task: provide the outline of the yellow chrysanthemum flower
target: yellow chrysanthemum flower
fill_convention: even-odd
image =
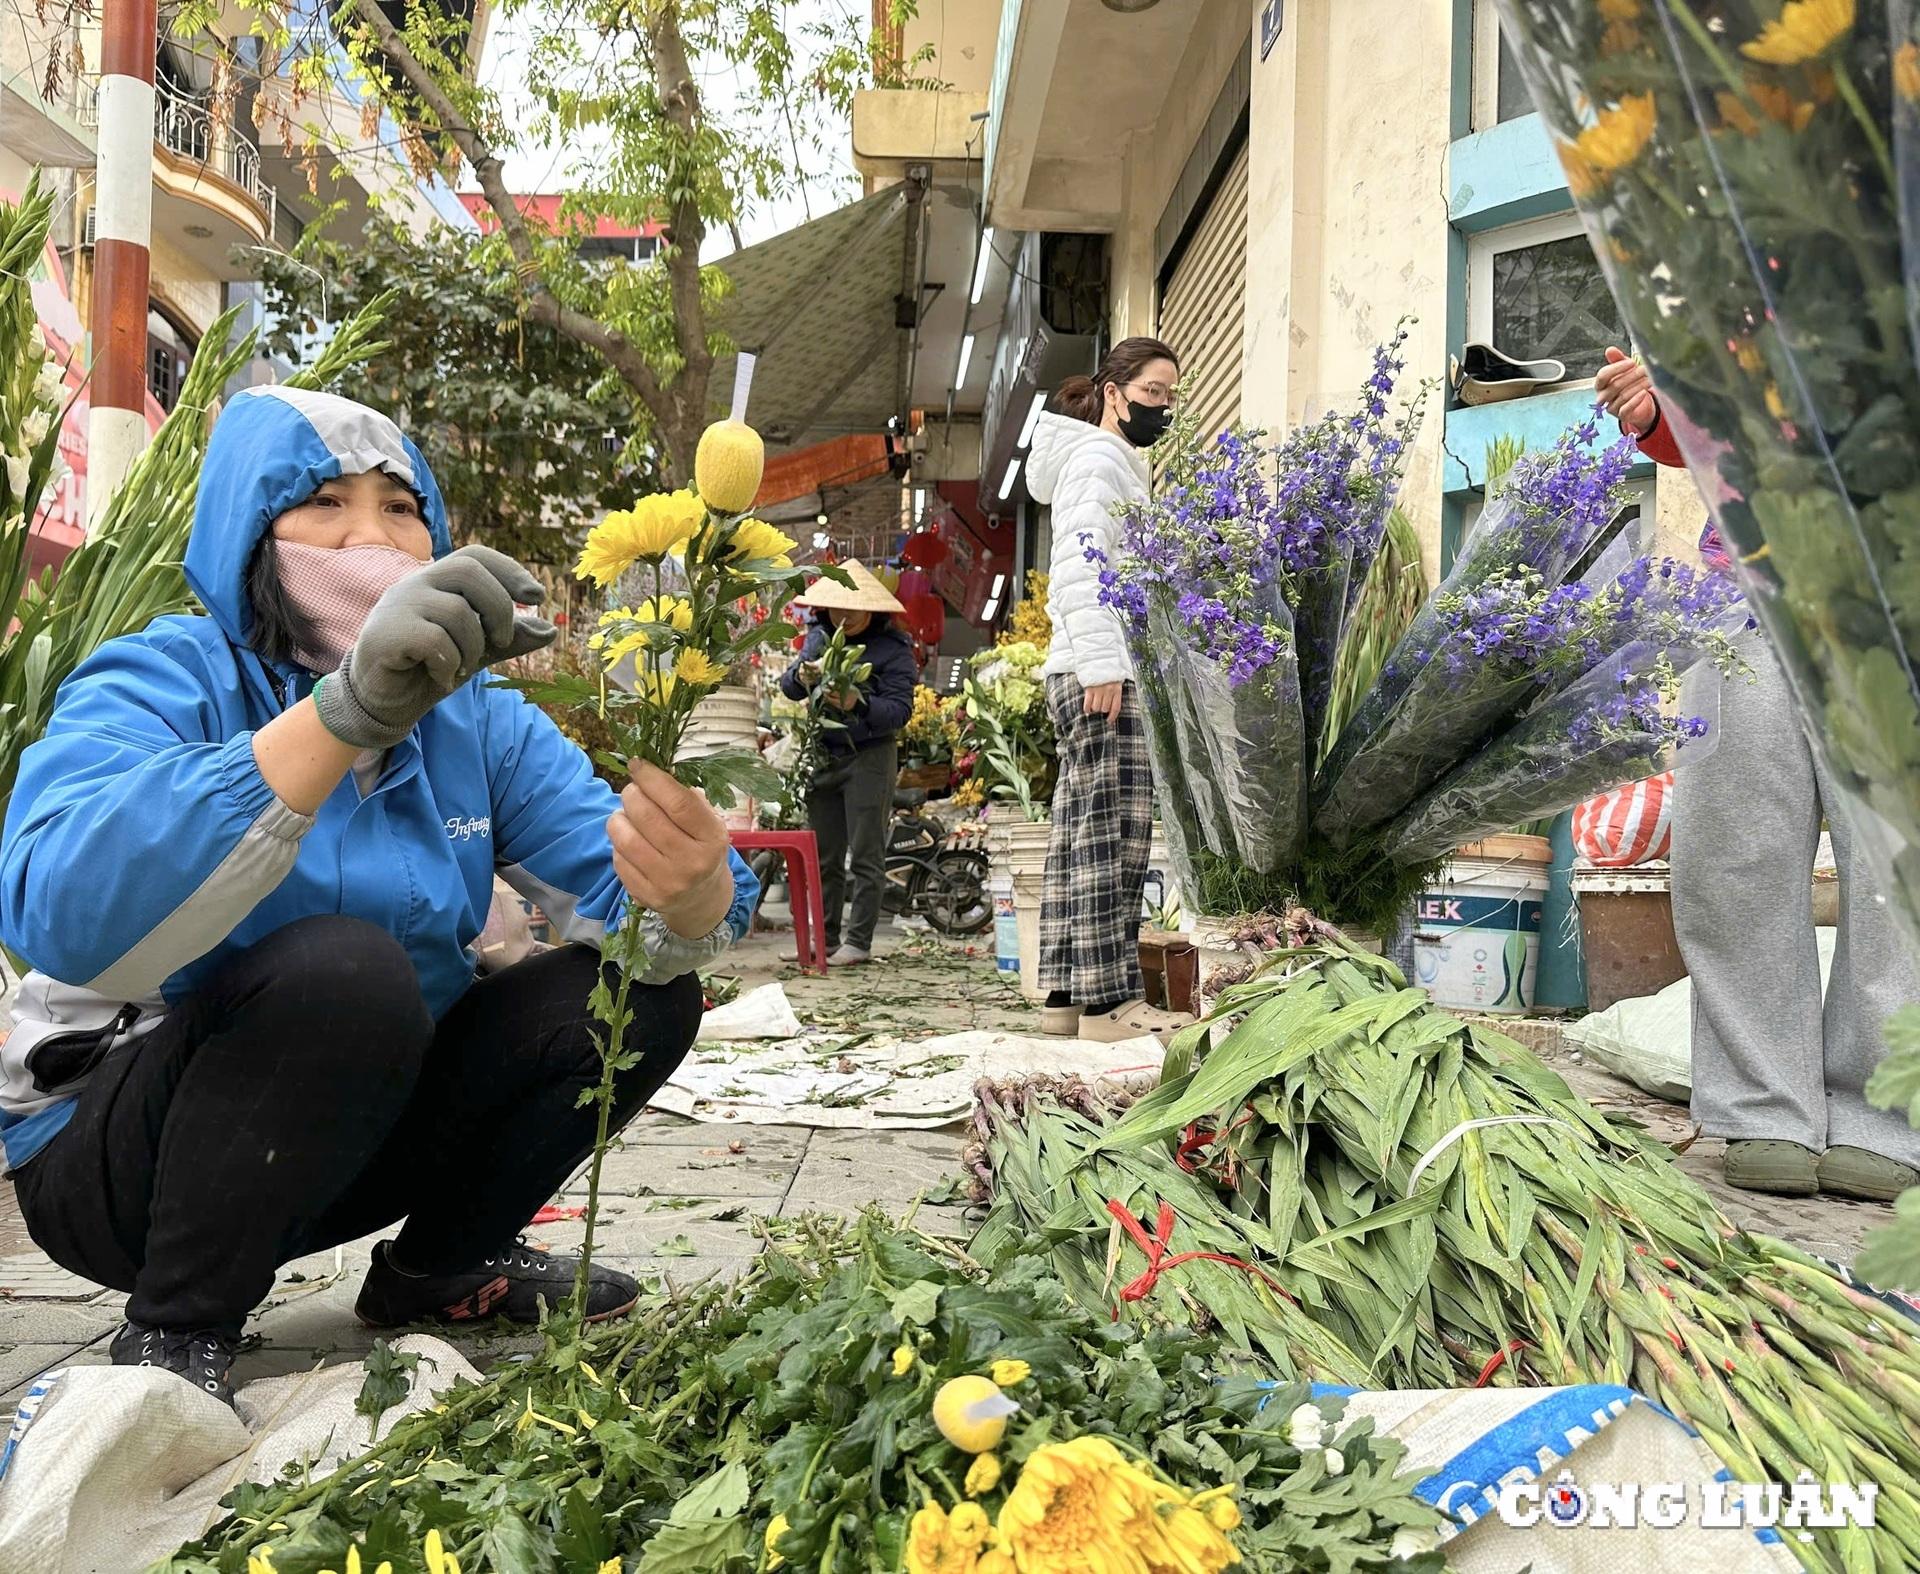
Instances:
[[[1602,19],[1612,23],[1630,22],[1640,15],[1640,0],[1597,0],[1596,8]]]
[[[1741,46],[1741,52],[1748,58],[1768,65],[1791,66],[1820,57],[1852,28],[1856,12],[1855,0],[1787,0],[1778,18],[1764,27],[1759,38]]]
[[[1168,1491],[1141,1467],[1127,1460],[1110,1441],[1095,1436],[1042,1446],[1026,1461],[998,1516],[997,1527],[1002,1543],[1022,1570],[1093,1569],[1137,1570],[1148,1567],[1144,1549],[1162,1541],[1154,1505]]]
[[[1761,371],[1765,365],[1764,354],[1758,345],[1750,339],[1739,341],[1735,354],[1737,363],[1743,370],[1751,374]]]
[[[1003,1389],[1014,1386],[1027,1380],[1031,1373],[1031,1366],[1026,1361],[1001,1359],[994,1362],[990,1370],[990,1376],[995,1384]]]
[[[914,1350],[910,1345],[903,1343],[892,1352],[892,1371],[895,1378],[904,1376],[913,1367],[916,1358]]]
[[[929,1502],[911,1520],[905,1563],[908,1574],[978,1574],[979,1550],[978,1545],[965,1545],[955,1537],[949,1516],[938,1504]]]
[[[684,549],[704,520],[704,510],[691,492],[682,492],[644,497],[630,509],[610,512],[588,535],[576,567],[576,577],[589,578],[602,587],[612,584],[638,562],[655,562]]]
[[[1002,1467],[996,1455],[990,1452],[974,1456],[964,1480],[964,1488],[968,1496],[977,1498],[992,1492],[998,1485],[1002,1476]]]
[[[766,1557],[765,1567],[770,1572],[781,1567],[786,1560],[778,1550],[778,1543],[790,1527],[788,1516],[783,1513],[775,1516],[768,1525],[764,1538]]]
[[[659,708],[665,708],[672,702],[678,687],[678,680],[672,672],[659,673],[648,670],[637,672],[633,692],[636,697]]]
[[[623,1568],[623,1559],[616,1557],[602,1562],[598,1569],[597,1574],[622,1574]]]
[[[709,687],[722,683],[728,674],[728,666],[715,661],[704,652],[689,648],[680,651],[674,663],[674,674],[681,680],[695,687]]]
[[[1242,1515],[1232,1495],[1233,1488],[1229,1487],[1202,1494],[1194,1500],[1195,1506],[1204,1505],[1209,1517],[1216,1528],[1224,1532],[1235,1530],[1242,1524]]]
[[[1214,1574],[1240,1562],[1240,1555],[1213,1521],[1207,1510],[1183,1505],[1157,1520],[1157,1528],[1164,1542],[1165,1552],[1152,1559],[1153,1566],[1170,1574]]]
[[[756,519],[748,519],[741,522],[728,541],[726,556],[733,563],[764,562],[776,567],[788,567],[791,563],[790,555],[797,547],[796,541],[766,522]]]
[[[955,1506],[948,1515],[948,1534],[951,1540],[964,1549],[977,1550],[985,1546],[993,1535],[992,1525],[984,1509],[975,1502],[964,1502]]]
[[[1904,99],[1910,102],[1920,101],[1920,44],[1910,41],[1901,45],[1893,56],[1893,80],[1896,91]]]
[[[462,1574],[458,1559],[444,1550],[439,1529],[431,1529],[426,1536],[422,1545],[427,1574]]]
[[[264,1544],[250,1552],[247,1561],[247,1574],[277,1574],[271,1561],[272,1549],[270,1545]]]
[[[648,598],[631,614],[635,622],[663,624],[679,632],[690,632],[693,622],[693,607],[685,597],[661,596],[656,602],[655,598]]]
[[[1651,137],[1656,121],[1655,99],[1651,93],[1626,96],[1618,105],[1598,111],[1595,123],[1581,132],[1574,145],[1581,159],[1594,170],[1607,173],[1623,168],[1637,158]]]
[[[1788,410],[1778,385],[1770,381],[1764,391],[1764,402],[1769,414],[1777,421],[1785,421],[1788,417]]]

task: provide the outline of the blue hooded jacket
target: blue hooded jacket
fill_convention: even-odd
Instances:
[[[407,948],[432,1014],[445,1014],[476,976],[471,947],[490,912],[495,873],[541,907],[563,939],[596,942],[625,909],[604,826],[618,800],[547,715],[481,674],[439,704],[390,752],[366,798],[351,773],[311,818],[279,802],[254,763],[252,734],[310,692],[315,676],[293,665],[270,666],[252,650],[247,574],[256,546],[275,518],[339,475],[384,469],[418,494],[438,557],[452,550],[443,500],[420,452],[385,416],[336,396],[263,387],[236,396],[217,423],[203,470],[185,563],[187,581],[209,615],[167,617],[102,647],[62,685],[45,736],[25,752],[0,846],[0,937],[35,969],[18,992],[15,1029],[0,1050],[0,1168],[16,1167],[42,1148],[72,1116],[72,1098],[107,1049],[147,1031],[227,957],[302,917],[342,913],[380,925]],[[655,982],[703,964],[727,936],[651,947]],[[749,930],[758,884],[738,855],[730,857],[736,895],[723,929],[736,940]]]

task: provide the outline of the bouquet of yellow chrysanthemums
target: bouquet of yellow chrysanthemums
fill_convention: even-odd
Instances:
[[[596,763],[620,776],[634,760],[656,765],[725,808],[737,793],[776,797],[780,781],[754,751],[740,749],[679,761],[679,744],[694,707],[755,647],[796,633],[780,616],[810,574],[791,560],[797,542],[748,513],[759,487],[763,462],[761,439],[736,419],[708,428],[696,457],[696,487],[639,499],[632,508],[610,512],[587,534],[576,572],[604,592],[628,585],[638,592],[603,612],[588,643],[601,668],[590,675],[560,669],[544,678],[507,680],[534,702],[554,710],[590,712],[611,738],[613,747],[596,755]],[[631,1017],[631,984],[647,966],[642,925],[631,910],[606,948],[618,981],[595,988],[591,1007],[603,1025],[603,1075],[596,1093],[600,1116],[590,1173],[587,1224],[575,1299],[583,1298],[594,1242],[594,1207],[607,1140],[615,1075],[633,1062],[632,1053],[621,1049]],[[631,682],[611,682],[611,675],[631,661]]]

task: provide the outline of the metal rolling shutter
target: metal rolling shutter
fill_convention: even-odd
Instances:
[[[1247,239],[1248,152],[1242,145],[1165,284],[1159,310],[1160,337],[1180,356],[1181,388],[1192,410],[1202,418],[1201,432],[1208,437],[1240,418]]]

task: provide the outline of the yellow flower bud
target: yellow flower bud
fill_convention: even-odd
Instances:
[[[1026,1361],[1002,1359],[994,1362],[990,1370],[991,1378],[996,1385],[1002,1388],[1015,1386],[1027,1380],[1031,1373],[1030,1365]]]
[[[892,1352],[892,1370],[895,1377],[905,1376],[915,1363],[916,1355],[910,1344],[902,1343]]]
[[[764,446],[759,435],[743,422],[729,420],[711,424],[701,436],[696,452],[695,467],[696,486],[702,501],[719,514],[740,514],[750,509],[759,490],[764,470]]]
[[[1002,1467],[995,1454],[987,1452],[978,1455],[974,1458],[966,1474],[964,1485],[967,1496],[977,1498],[992,1492],[999,1484],[1002,1474]]]

